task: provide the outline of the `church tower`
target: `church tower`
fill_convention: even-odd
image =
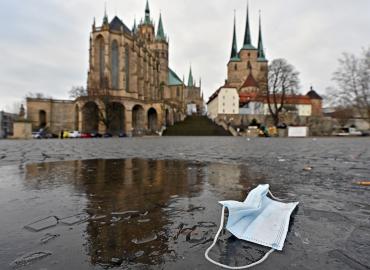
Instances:
[[[155,33],[154,24],[150,16],[150,11],[149,4],[148,0],[147,0],[146,5],[145,12],[145,16],[143,22],[142,20],[138,28],[139,34],[140,37],[148,42],[153,42],[155,38]]]
[[[239,52],[237,48],[236,28],[235,15],[234,18],[234,25],[232,45],[231,56],[227,66],[228,66],[228,73],[227,86],[237,88],[239,92],[243,89],[246,89],[245,85],[253,85],[253,88],[257,88],[258,92],[265,92],[267,85],[268,62],[266,58],[262,40],[261,16],[259,20],[259,26],[258,49],[252,43],[252,37],[250,29],[249,12],[249,6],[247,3],[245,29],[243,45]]]
[[[167,83],[169,70],[168,71],[169,61],[169,54],[168,56],[169,46],[167,36],[165,35],[162,18],[162,16],[160,13],[158,26],[156,36],[153,43],[149,46],[154,52],[156,56],[159,60],[159,66],[157,67],[160,74],[159,77],[159,85],[163,85]]]

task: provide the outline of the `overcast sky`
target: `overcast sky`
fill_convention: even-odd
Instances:
[[[89,35],[93,18],[100,24],[104,13],[104,0],[0,0],[0,7],[0,102],[0,109],[11,109],[14,102],[20,102],[27,92],[41,92],[55,98],[69,98],[67,93],[72,86],[86,85],[88,64]],[[253,43],[257,46],[258,22],[258,10],[262,12],[264,43],[268,59],[285,58],[300,72],[301,92],[306,92],[312,84],[321,95],[331,83],[331,75],[337,66],[337,60],[343,51],[359,54],[364,47],[370,46],[370,0],[346,0],[250,0],[250,14]],[[226,65],[230,56],[234,9],[236,10],[238,43],[240,49],[244,36],[246,0],[150,0],[151,16],[157,22],[161,10],[165,31],[170,39],[170,65],[182,79],[183,74],[187,79],[190,62],[193,68],[193,74],[198,81],[201,76],[205,97],[208,98],[216,88],[222,85],[226,77]],[[131,28],[135,17],[139,20],[144,16],[145,0],[107,0],[109,20],[117,15]]]

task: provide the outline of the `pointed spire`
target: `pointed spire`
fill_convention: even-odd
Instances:
[[[255,49],[255,48],[252,44],[250,28],[249,19],[249,0],[247,3],[246,19],[246,23],[244,39],[243,48],[241,49]]]
[[[166,39],[166,35],[165,37],[164,31],[162,19],[161,12],[160,14],[158,28],[157,33],[157,37],[156,35],[157,40],[165,41]]]
[[[134,24],[132,30],[132,31],[134,34],[138,31],[137,30],[136,17],[134,20]]]
[[[233,38],[232,44],[231,55],[230,60],[233,61],[239,61],[240,59],[238,53],[237,43],[236,32],[236,21],[235,10],[234,12],[234,21]]]
[[[193,77],[192,73],[192,69],[190,65],[189,77],[188,80],[188,87],[193,87],[194,85]]]
[[[151,24],[150,13],[149,3],[148,0],[146,2],[145,14],[145,18],[144,23],[147,24]]]
[[[258,61],[267,61],[267,58],[266,60],[263,44],[262,35],[261,18],[261,14],[260,12],[259,19],[259,30],[258,47],[258,58],[257,56]]]
[[[105,1],[104,16],[103,21],[103,25],[105,25],[109,23],[108,21],[107,8],[107,4]]]

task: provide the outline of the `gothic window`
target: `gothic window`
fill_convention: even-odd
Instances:
[[[130,83],[130,63],[129,56],[130,58],[129,49],[127,46],[125,49],[125,71],[126,91],[128,91]]]
[[[237,64],[235,64],[234,69],[236,72],[237,68]]]
[[[177,87],[176,92],[177,97],[180,97],[180,91],[179,87]]]
[[[102,36],[99,36],[96,40],[96,54],[95,56],[98,61],[97,60],[96,66],[98,67],[99,77],[100,86],[102,87],[104,84],[104,77],[105,59],[105,47],[104,40]]]
[[[113,41],[111,50],[111,57],[112,75],[112,88],[114,89],[118,89],[119,87],[119,52],[118,45],[117,41]]]

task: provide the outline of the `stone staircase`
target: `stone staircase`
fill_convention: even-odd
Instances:
[[[173,126],[169,127],[163,132],[163,136],[231,136],[230,132],[227,131],[222,127],[212,122],[208,117],[204,116],[189,116],[182,122],[177,123]]]

